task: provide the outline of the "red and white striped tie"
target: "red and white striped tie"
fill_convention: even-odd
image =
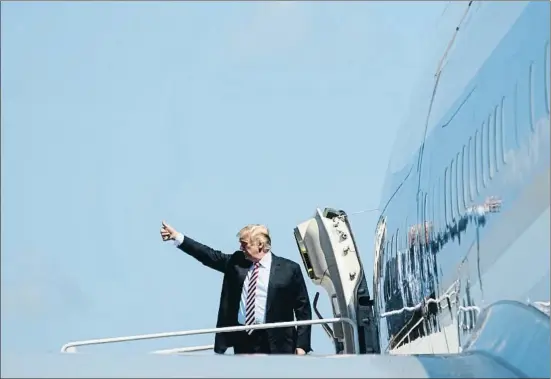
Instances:
[[[251,272],[251,276],[250,277],[248,287],[246,305],[246,313],[245,319],[246,317],[245,325],[253,325],[255,322],[255,309],[256,289],[258,277],[259,269],[259,262],[254,262],[254,268]],[[247,330],[247,332],[250,336],[254,330]]]

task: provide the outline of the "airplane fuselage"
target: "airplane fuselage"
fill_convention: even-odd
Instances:
[[[384,209],[379,224],[380,247],[376,253],[373,290],[375,298],[382,352],[398,348],[418,338],[439,332],[452,324],[456,330],[459,348],[466,341],[474,327],[480,309],[505,299],[538,305],[549,302],[549,227],[550,89],[549,32],[550,26],[549,1],[510,5],[486,3],[474,12],[466,29],[458,31],[458,37],[441,71],[432,109],[427,98],[427,107],[413,110],[412,122],[403,127],[427,129],[408,160],[398,167],[390,167],[380,208]],[[507,12],[504,7],[508,7],[508,25],[499,25],[502,34],[494,33],[493,22]],[[446,96],[450,101],[438,101]]]

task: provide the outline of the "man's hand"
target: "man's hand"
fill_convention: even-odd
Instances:
[[[296,352],[295,350],[296,355],[306,355],[306,352],[301,348],[296,348]]]
[[[162,221],[162,226],[160,230],[160,233],[163,241],[174,240],[178,234],[178,232],[164,221]]]

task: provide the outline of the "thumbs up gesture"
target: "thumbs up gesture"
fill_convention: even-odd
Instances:
[[[172,227],[164,221],[162,221],[162,226],[160,230],[160,233],[163,241],[174,240],[178,234],[178,232]]]

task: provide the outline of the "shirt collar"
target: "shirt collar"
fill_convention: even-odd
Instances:
[[[272,260],[272,256],[271,252],[269,252],[264,255],[264,256],[259,262],[260,266],[267,268],[270,266]]]

